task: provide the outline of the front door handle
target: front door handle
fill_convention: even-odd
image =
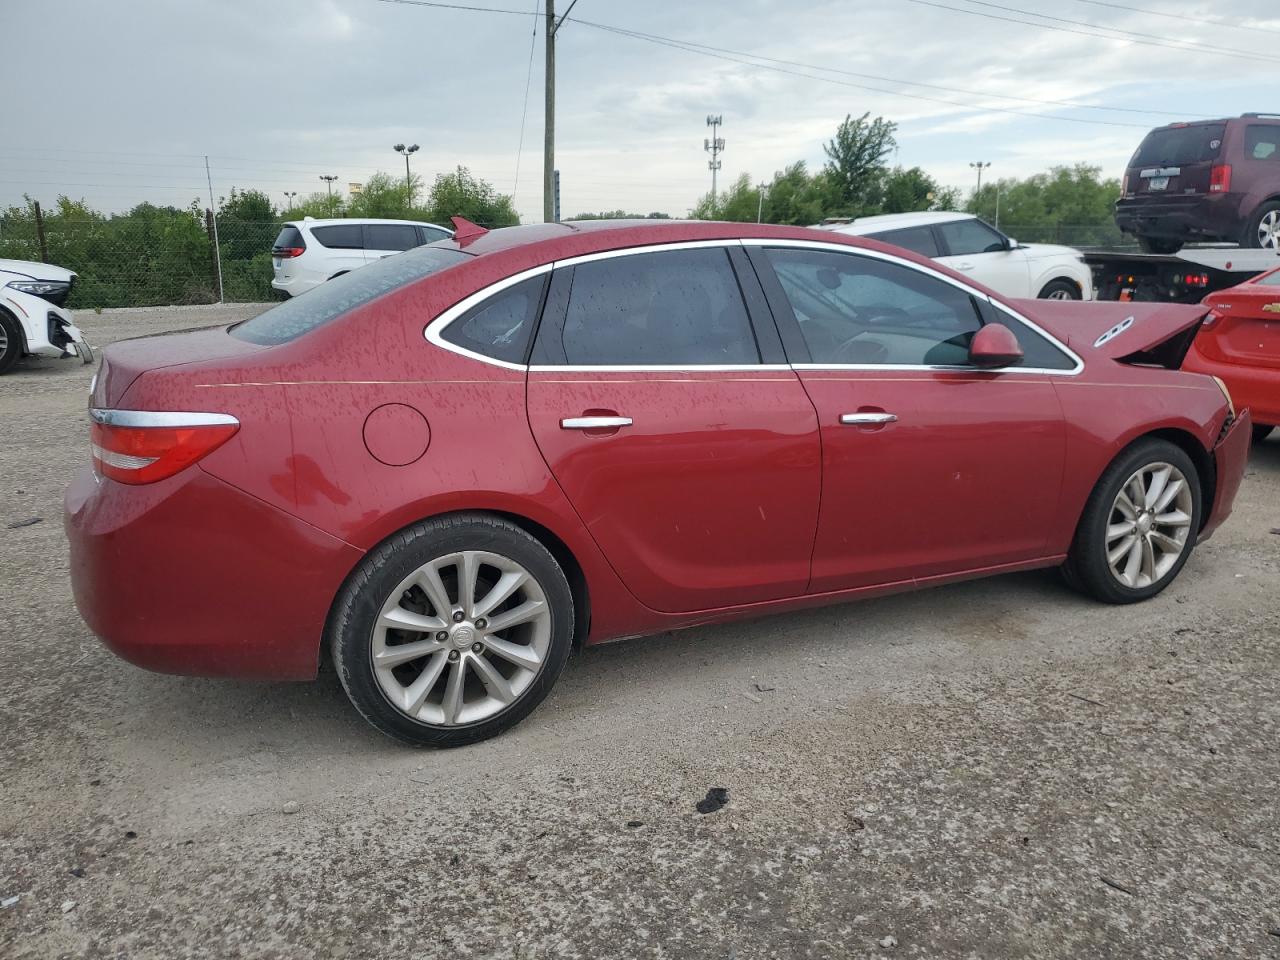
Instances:
[[[843,414],[839,421],[845,425],[880,425],[897,422],[898,418],[895,414],[884,412],[861,412]]]
[[[582,416],[562,419],[560,425],[562,429],[588,430],[615,429],[633,425],[633,421],[630,417],[616,416]]]

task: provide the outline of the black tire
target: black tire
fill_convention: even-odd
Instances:
[[[1039,293],[1037,299],[1065,299],[1078,301],[1082,299],[1081,289],[1071,280],[1061,278],[1050,281]]]
[[[1184,239],[1161,237],[1150,237],[1138,236],[1137,240],[1140,250],[1145,253],[1167,255],[1176,253],[1181,250],[1185,243]]]
[[[573,597],[565,574],[550,552],[537,540],[512,523],[488,514],[456,514],[420,523],[398,533],[370,552],[349,578],[336,599],[325,631],[339,678],[352,703],[365,719],[386,735],[412,745],[443,748],[467,745],[498,735],[522,720],[543,700],[561,674],[572,647],[575,618]],[[393,706],[378,681],[372,662],[375,624],[390,594],[416,570],[432,560],[466,550],[486,551],[512,560],[530,573],[545,596],[550,614],[550,640],[540,668],[528,686],[498,713],[472,723],[452,725],[426,723]],[[451,667],[444,667],[438,683],[443,684]]]
[[[1280,210],[1280,201],[1273,200],[1261,204],[1248,219],[1241,242],[1241,246],[1254,249],[1263,248],[1259,232],[1264,218]]]
[[[16,319],[6,311],[0,309],[0,332],[3,336],[3,346],[0,350],[0,376],[10,371],[22,356],[24,348],[24,340],[22,330]]]
[[[1170,442],[1155,438],[1148,438],[1136,442],[1113,461],[1104,472],[1087,501],[1063,572],[1068,584],[1086,594],[1106,603],[1127,604],[1145,600],[1158,594],[1174,581],[1194,549],[1203,509],[1200,479],[1194,463],[1184,451]],[[1173,565],[1161,578],[1146,586],[1131,587],[1121,582],[1112,572],[1107,560],[1107,527],[1112,521],[1113,505],[1121,489],[1131,476],[1146,464],[1169,463],[1182,473],[1190,487],[1192,512],[1185,546]]]
[[[1272,433],[1275,428],[1274,426],[1259,424],[1254,424],[1252,430],[1252,443],[1257,444],[1264,442]]]

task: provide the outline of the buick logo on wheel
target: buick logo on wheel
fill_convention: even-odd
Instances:
[[[469,626],[464,625],[459,627],[454,631],[453,640],[454,645],[460,649],[471,645],[475,638],[475,632],[473,628]]]

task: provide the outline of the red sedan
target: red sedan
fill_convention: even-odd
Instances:
[[[1263,441],[1280,423],[1280,267],[1236,286],[1210,295],[1204,302],[1211,310],[1196,336],[1184,365],[1184,369],[1218,376],[1226,382],[1234,397],[1252,410],[1255,442]]]
[[[312,678],[325,645],[356,708],[383,732],[413,743],[454,746],[494,735],[525,717],[550,690],[573,646],[1031,568],[1062,567],[1073,585],[1105,602],[1128,603],[1158,594],[1230,511],[1248,453],[1250,423],[1217,380],[1178,369],[1203,307],[1005,300],[936,264],[885,244],[805,229],[736,224],[603,222],[529,226],[488,232],[461,221],[458,236],[367,266],[233,327],[139,339],[108,347],[91,399],[93,461],[65,494],[75,599],[89,626],[120,656],[153,670],[228,677]]]

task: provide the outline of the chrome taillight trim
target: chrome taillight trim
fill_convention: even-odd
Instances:
[[[227,414],[203,412],[169,412],[125,410],[92,408],[88,411],[93,421],[102,425],[137,428],[219,426],[239,426],[239,419]]]

